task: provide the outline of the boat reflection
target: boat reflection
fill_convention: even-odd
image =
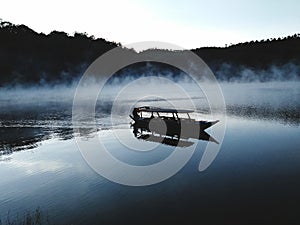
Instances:
[[[23,127],[17,126],[15,127],[0,127],[0,156],[12,154],[13,152],[25,150],[33,149],[37,147],[44,141],[53,138],[57,138],[61,140],[65,140],[72,139],[74,135],[73,134],[73,129],[68,127],[67,128],[45,127]]]
[[[161,129],[163,130],[155,129],[155,131],[151,131],[148,127],[143,126],[139,123],[135,123],[131,125],[133,128],[133,133],[136,138],[141,140],[160,143],[171,146],[185,147],[189,147],[196,143],[189,139],[194,139],[208,141],[213,142],[217,144],[219,144],[220,143],[207,133],[208,132],[202,131],[198,132],[196,136],[192,131],[189,136],[187,135],[181,136],[180,134],[180,130],[175,129],[171,130],[167,130]]]

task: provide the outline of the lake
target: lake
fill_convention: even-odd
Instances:
[[[1,91],[0,132],[0,217],[3,225],[9,220],[13,221],[39,209],[50,224],[298,224],[300,209],[300,137],[300,82],[270,82],[266,83],[221,83],[226,105],[226,127],[224,139],[220,140],[214,136],[214,129],[218,129],[218,123],[206,131],[219,143],[210,143],[220,146],[219,152],[208,168],[203,171],[198,170],[199,162],[209,141],[190,139],[186,140],[196,149],[190,159],[175,175],[161,182],[146,186],[130,186],[118,184],[107,179],[95,172],[84,159],[75,142],[76,137],[88,140],[96,137],[101,139],[103,144],[109,147],[111,154],[122,161],[137,166],[153,164],[166,158],[174,152],[174,146],[136,138],[128,116],[121,115],[111,124],[110,110],[102,107],[101,102],[97,111],[96,130],[88,124],[83,125],[79,133],[73,132],[72,115],[72,97],[75,89],[66,90],[6,89]],[[209,119],[209,113],[201,97],[194,94],[193,98],[197,104],[198,116]],[[139,104],[156,105],[165,105],[163,100],[150,98],[139,100]],[[128,150],[126,143],[133,144],[146,152]],[[185,107],[186,100],[174,96],[174,101]],[[189,147],[178,147],[179,151],[188,151]],[[120,143],[115,133],[122,137]],[[146,150],[154,146],[158,146],[153,150]]]

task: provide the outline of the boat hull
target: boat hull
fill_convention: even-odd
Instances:
[[[183,137],[191,137],[198,138],[199,132],[201,132],[210,127],[218,122],[219,121],[214,121],[210,122],[206,121],[198,121],[186,119],[182,119],[176,120],[171,119],[151,118],[139,118],[135,119],[132,117],[134,119],[135,123],[136,126],[159,133],[163,130],[164,130],[167,135],[173,136],[175,135]]]

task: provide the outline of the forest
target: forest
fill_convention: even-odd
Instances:
[[[87,33],[75,33],[71,35],[61,31],[53,31],[48,34],[38,33],[24,25],[16,25],[6,21],[0,20],[0,86],[28,85],[32,84],[37,85],[53,85],[63,82],[71,82],[80,78],[89,65],[97,58],[106,52],[114,48],[122,45],[119,43],[88,35]],[[257,79],[261,81],[265,81],[273,79],[298,79],[300,76],[300,34],[294,34],[292,36],[240,43],[224,47],[206,47],[190,49],[199,56],[206,62],[218,79],[230,81],[237,79]],[[178,69],[159,63],[152,62],[152,72],[161,73],[173,72],[174,76],[181,73]],[[147,68],[149,68],[149,63],[144,62],[129,66],[123,70],[130,71],[133,76],[138,76]],[[118,72],[122,77],[122,70]],[[129,50],[124,47],[124,51]]]

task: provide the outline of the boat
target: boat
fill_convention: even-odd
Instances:
[[[178,135],[174,134],[174,132],[170,133],[158,132],[153,132],[150,130],[146,128],[142,127],[139,126],[139,123],[135,123],[133,124],[132,125],[133,129],[133,133],[136,138],[140,140],[151,142],[155,142],[160,143],[171,146],[183,147],[183,148],[192,146],[192,145],[196,143],[188,139],[190,139],[190,138],[207,141],[213,142],[217,144],[219,144],[220,143],[216,140],[214,138],[204,131],[200,131],[198,136],[194,136],[196,135],[185,137],[184,138]]]
[[[219,122],[219,120],[212,121],[198,120],[192,119],[189,114],[194,112],[193,110],[179,109],[170,109],[154,107],[146,106],[138,107],[133,109],[131,117],[137,127],[143,128],[157,133],[161,133],[163,128],[165,129],[165,133],[171,136],[186,137],[199,138],[199,133]],[[184,118],[182,115],[184,114],[188,116]]]

